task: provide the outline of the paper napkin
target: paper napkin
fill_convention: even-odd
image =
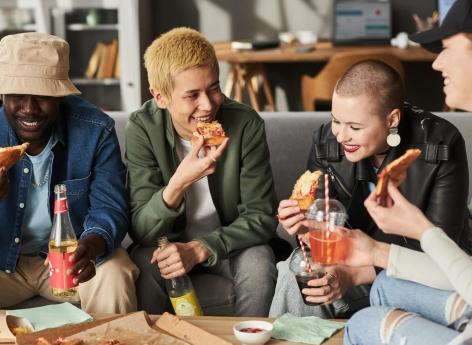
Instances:
[[[274,338],[297,342],[302,342],[310,344],[320,344],[325,340],[344,327],[344,323],[326,320],[315,316],[301,317],[295,316],[286,312],[274,322],[272,336]]]
[[[48,305],[40,307],[24,309],[10,310],[6,311],[7,315],[13,315],[19,317],[23,317],[30,321],[33,326],[35,331],[39,331],[44,329],[57,327],[69,324],[74,324],[89,321],[93,319],[90,315],[70,303],[66,302],[66,303]]]

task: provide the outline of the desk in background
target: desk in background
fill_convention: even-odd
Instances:
[[[248,93],[251,105],[256,111],[264,111],[259,104],[259,85],[261,85],[270,111],[276,111],[274,99],[266,73],[265,65],[277,63],[323,63],[329,60],[334,54],[349,51],[360,51],[365,52],[391,54],[397,57],[403,62],[432,62],[436,55],[427,51],[420,47],[410,47],[406,49],[402,49],[386,45],[378,46],[334,46],[329,42],[321,42],[312,46],[314,50],[306,52],[298,52],[297,50],[300,46],[295,45],[289,46],[283,46],[277,49],[238,51],[231,50],[230,42],[221,42],[219,43],[214,43],[216,54],[219,61],[229,63],[230,67],[224,92],[228,97],[232,97],[238,101],[242,101],[244,90]]]

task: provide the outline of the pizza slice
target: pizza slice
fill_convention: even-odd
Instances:
[[[305,173],[300,176],[296,182],[290,199],[298,201],[299,206],[301,210],[307,210],[311,206],[315,199],[316,195],[316,190],[318,187],[319,179],[322,175],[322,171],[318,171],[310,172],[308,169]]]
[[[54,341],[51,343],[46,339],[42,337],[36,339],[36,345],[83,345],[83,341],[81,340],[75,340],[67,341],[62,338],[58,338]]]
[[[225,132],[221,125],[218,121],[214,121],[210,122],[197,122],[197,126],[195,131],[191,140],[193,145],[198,139],[198,135],[202,135],[204,138],[204,146],[217,146],[221,144],[225,140],[226,136]]]
[[[378,175],[378,179],[375,192],[376,192],[377,203],[385,207],[388,193],[387,188],[389,182],[394,183],[395,186],[399,186],[403,182],[406,177],[406,172],[408,168],[421,154],[421,149],[408,149],[404,154],[387,165]]]
[[[29,145],[27,142],[20,145],[8,147],[0,148],[0,167],[5,167],[6,169],[7,170],[11,168],[17,161],[19,161],[26,151]]]

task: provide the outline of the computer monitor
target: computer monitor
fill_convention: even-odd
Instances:
[[[391,36],[391,6],[390,1],[386,0],[335,0],[334,6],[333,25],[333,44],[389,44]]]

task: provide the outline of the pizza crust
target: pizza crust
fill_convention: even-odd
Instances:
[[[11,168],[15,163],[19,161],[26,151],[29,145],[29,143],[24,143],[21,145],[12,146],[10,147],[0,148],[0,167],[5,167],[6,169],[7,170]]]
[[[421,154],[421,149],[408,149],[404,154],[387,165],[378,175],[378,179],[375,192],[376,194],[377,202],[381,205],[385,206],[388,193],[387,187],[388,183],[392,183],[397,187],[405,180],[406,176],[406,172],[408,168]]]

